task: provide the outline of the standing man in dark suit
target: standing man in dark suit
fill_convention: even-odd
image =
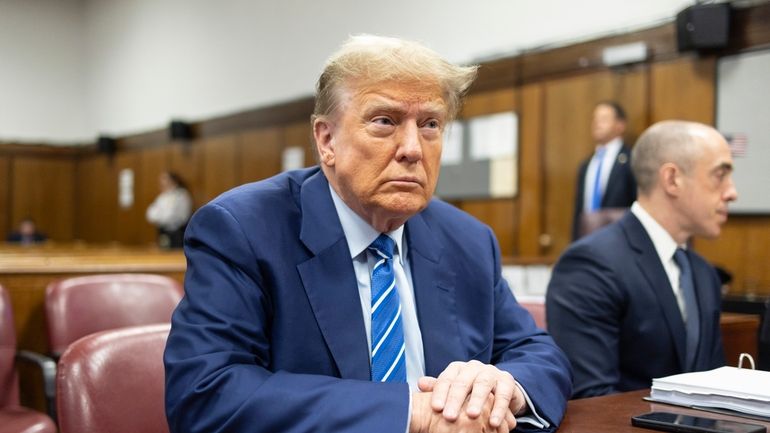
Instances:
[[[665,121],[653,125],[643,133],[633,150],[633,168],[638,186],[638,199],[622,219],[578,241],[569,247],[556,264],[546,294],[548,330],[570,359],[574,372],[574,397],[587,397],[650,387],[652,378],[679,373],[712,369],[724,365],[719,321],[720,313],[720,282],[713,267],[686,246],[692,236],[716,238],[727,219],[729,203],[738,197],[731,175],[733,165],[729,148],[723,137],[711,127],[693,122]]]
[[[574,240],[580,237],[580,222],[582,213],[595,212],[603,208],[629,208],[636,198],[636,184],[632,173],[630,161],[631,149],[623,144],[623,137],[626,127],[626,113],[617,102],[605,101],[597,104],[594,110],[591,127],[593,139],[596,144],[595,152],[592,157],[582,162],[578,172],[572,232]]]
[[[384,432],[483,431],[505,432],[514,427],[523,431],[554,431],[562,418],[572,386],[567,358],[514,298],[501,274],[499,247],[490,229],[456,208],[432,198],[438,177],[443,130],[459,110],[461,97],[475,76],[476,68],[454,66],[420,44],[389,38],[361,36],[352,38],[327,63],[318,83],[312,126],[321,167],[289,172],[227,192],[197,211],[185,234],[185,251],[188,261],[184,297],[174,315],[165,354],[167,414],[171,432]]]

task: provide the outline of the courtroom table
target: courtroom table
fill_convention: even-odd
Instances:
[[[569,401],[565,417],[558,431],[560,433],[640,433],[656,431],[632,426],[630,421],[633,416],[655,411],[673,412],[679,414],[711,418],[727,419],[740,422],[765,425],[770,433],[770,423],[751,419],[720,414],[660,403],[647,402],[642,398],[649,395],[649,389],[637,391]]]

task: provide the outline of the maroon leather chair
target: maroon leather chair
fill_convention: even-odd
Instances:
[[[19,390],[18,375],[16,369],[17,350],[16,345],[16,335],[10,300],[7,291],[0,284],[0,431],[4,433],[56,433],[56,428],[53,422],[47,415],[21,406],[19,400]]]
[[[546,314],[545,305],[544,301],[540,302],[530,301],[519,301],[520,305],[526,309],[532,316],[537,326],[542,329],[546,330]]]
[[[103,274],[90,276],[69,278],[53,282],[46,289],[45,305],[49,346],[52,355],[57,357],[75,340],[92,333],[114,328],[170,322],[172,312],[183,296],[182,286],[174,280],[165,276],[144,274]]]
[[[57,375],[57,409],[60,433],[102,432],[119,433],[168,433],[164,402],[164,374],[163,353],[171,324],[161,324],[114,329],[89,335],[71,344],[60,358]]]

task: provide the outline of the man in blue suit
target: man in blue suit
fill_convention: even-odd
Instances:
[[[498,245],[490,229],[456,208],[432,198],[438,177],[443,130],[459,110],[461,97],[475,76],[476,68],[454,66],[419,44],[390,38],[361,36],[352,38],[328,61],[318,83],[312,126],[321,167],[290,172],[229,191],[197,211],[186,231],[185,250],[188,261],[185,283],[186,295],[175,312],[165,354],[167,415],[172,432],[394,432],[555,430],[562,418],[572,386],[567,358],[513,297],[502,275]]]
[[[651,387],[651,379],[678,373],[711,369],[724,365],[719,321],[720,313],[720,282],[713,267],[686,246],[692,235],[715,239],[727,218],[728,204],[738,197],[733,181],[731,153],[723,137],[711,127],[693,122],[668,121],[655,124],[642,134],[633,150],[632,165],[638,186],[638,199],[622,219],[574,243],[562,256],[554,268],[546,298],[548,330],[570,359],[574,372],[574,397],[586,397]]]
[[[631,149],[623,143],[623,137],[627,122],[625,111],[616,101],[603,101],[596,105],[593,112],[591,131],[596,147],[594,154],[581,163],[578,171],[572,229],[573,240],[587,233],[581,233],[581,221],[585,213],[596,212],[605,208],[629,208],[636,198],[636,185],[630,163]]]

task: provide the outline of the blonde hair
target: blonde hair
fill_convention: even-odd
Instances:
[[[369,35],[357,35],[349,38],[336,53],[329,58],[317,83],[315,107],[313,117],[333,114],[337,109],[346,85],[374,84],[389,81],[403,82],[408,81],[416,81],[439,85],[443,93],[442,97],[447,106],[449,118],[454,118],[460,110],[462,98],[476,76],[478,66],[459,66],[449,63],[433,51],[418,43],[401,39]]]

